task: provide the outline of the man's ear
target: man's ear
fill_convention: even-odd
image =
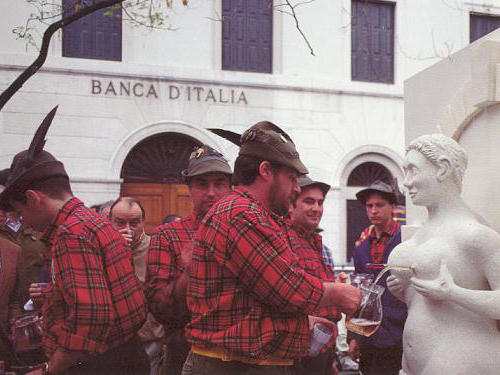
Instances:
[[[259,175],[266,181],[268,181],[272,179],[274,175],[274,172],[271,163],[268,161],[262,161],[259,166]]]
[[[437,159],[437,173],[436,177],[439,182],[442,182],[448,178],[453,173],[451,161],[446,157],[442,156]]]
[[[37,208],[41,205],[42,199],[43,198],[40,192],[33,190],[28,190],[25,192],[26,200],[27,200],[26,204],[29,209]]]

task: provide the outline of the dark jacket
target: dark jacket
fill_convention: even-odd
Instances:
[[[406,305],[391,294],[387,287],[386,283],[387,277],[391,274],[388,271],[377,284],[386,287],[386,289],[382,296],[383,317],[381,325],[375,334],[370,337],[363,337],[350,333],[349,339],[355,337],[360,341],[360,345],[367,345],[379,348],[384,348],[402,345],[402,334],[407,315],[407,310]],[[355,272],[362,273],[370,273],[375,277],[379,274],[380,270],[370,269],[366,267],[366,263],[374,263],[370,253],[370,238],[368,237],[355,248],[354,255],[354,260]],[[399,228],[392,237],[388,241],[384,252],[383,263],[387,263],[389,255],[392,251],[401,241],[401,232]]]
[[[10,333],[9,321],[21,314],[21,309],[18,303],[19,283],[20,272],[21,251],[19,247],[11,242],[0,237],[0,261],[1,265],[0,274],[0,327],[5,335]],[[6,347],[7,343],[0,339],[0,360],[4,360],[8,359],[8,352]]]

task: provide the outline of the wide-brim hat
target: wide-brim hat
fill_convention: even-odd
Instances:
[[[299,185],[301,188],[305,188],[313,186],[317,186],[323,193],[324,197],[326,195],[330,189],[330,185],[319,181],[312,180],[309,176],[305,175],[304,175],[299,178]]]
[[[248,156],[277,163],[292,168],[302,175],[309,173],[307,169],[300,159],[299,154],[291,137],[278,126],[268,121],[262,121],[255,124],[244,132],[241,136],[237,133],[223,129],[212,128],[208,129],[212,132],[226,139],[240,147],[239,155]]]
[[[232,172],[231,168],[227,160],[223,156],[222,154],[209,146],[203,144],[203,146],[196,148],[191,154],[189,158],[188,168],[181,172],[184,179],[188,180],[193,177],[211,173],[222,173],[231,176]]]
[[[356,193],[356,197],[361,203],[365,204],[367,200],[371,194],[375,193],[379,194],[384,197],[392,204],[397,204],[397,195],[393,188],[388,184],[381,181],[376,181],[367,187],[368,188],[363,189]]]
[[[14,193],[24,192],[28,188],[34,183],[55,177],[68,177],[63,164],[47,151],[43,150],[45,143],[45,137],[49,127],[55,115],[57,109],[57,105],[45,118],[38,128],[28,149],[20,152],[14,156],[12,163],[9,169],[8,176],[5,183],[5,189],[0,195],[0,207],[5,210],[11,210],[9,200]]]
[[[301,160],[294,143],[286,133],[277,131],[274,128],[280,129],[275,125],[265,120],[254,125],[244,132],[241,138],[241,143],[239,155],[250,156],[273,162],[292,168],[302,175],[308,173],[308,170]]]

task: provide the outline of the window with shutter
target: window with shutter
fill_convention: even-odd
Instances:
[[[485,35],[500,27],[500,16],[482,14],[474,13],[470,13],[470,41],[471,43]]]
[[[394,13],[395,7],[394,3],[364,0],[352,0],[351,27],[351,72],[352,80],[373,82],[394,83]]]
[[[106,60],[121,61],[122,57],[122,16],[120,7],[112,7],[99,10],[84,17],[68,25],[63,28],[63,44],[62,53],[64,57],[71,57]],[[63,15],[67,16],[75,12],[75,0],[63,0]]]
[[[269,73],[272,73],[272,37],[273,35],[272,0],[222,0],[222,70],[229,70]]]

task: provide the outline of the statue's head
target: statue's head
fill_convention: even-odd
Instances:
[[[465,150],[454,140],[441,134],[433,134],[419,137],[410,143],[406,150],[406,155],[404,163],[405,177],[403,184],[407,189],[410,197],[415,205],[431,206],[443,200],[443,195],[447,195],[453,191],[460,193],[462,186],[462,182],[465,170],[467,166],[467,156]]]
[[[436,133],[437,134],[424,135],[419,137],[414,140],[407,146],[406,151],[407,153],[412,150],[416,150],[425,156],[430,162],[436,166],[438,166],[441,160],[448,160],[451,170],[451,174],[457,186],[461,189],[464,174],[467,167],[468,159],[464,148],[451,138],[444,135]]]

